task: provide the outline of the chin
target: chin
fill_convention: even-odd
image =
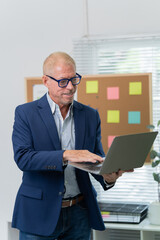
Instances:
[[[62,105],[68,105],[72,103],[73,102],[73,98],[72,100],[68,101],[61,102]]]
[[[72,103],[73,102],[73,98],[69,99],[66,100],[66,102],[65,100],[63,104],[67,104],[65,105]]]

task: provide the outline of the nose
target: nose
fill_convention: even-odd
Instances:
[[[69,89],[73,89],[75,87],[73,86],[71,81],[70,80],[66,88]]]

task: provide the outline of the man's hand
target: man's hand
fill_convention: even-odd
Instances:
[[[124,174],[122,173],[129,172],[133,172],[134,171],[132,168],[131,170],[125,171],[120,170],[117,172],[112,173],[108,174],[102,174],[102,175],[104,179],[107,183],[115,183],[118,178]]]
[[[89,162],[96,163],[98,160],[98,162],[102,162],[104,161],[103,158],[95,154],[90,152],[87,150],[66,150],[65,152],[64,150],[63,156],[63,160],[64,162],[68,161],[73,162]]]

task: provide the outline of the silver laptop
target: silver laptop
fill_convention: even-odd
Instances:
[[[103,163],[94,163],[88,162],[84,163],[69,162],[69,164],[75,167],[88,172],[96,174],[101,174],[117,172],[120,169],[125,171],[130,170],[136,168],[142,167],[151,148],[156,137],[158,133],[159,132],[147,132],[145,133],[141,133],[128,135],[124,135],[115,137],[108,151]]]

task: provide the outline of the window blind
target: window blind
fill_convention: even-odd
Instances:
[[[90,38],[76,39],[72,42],[74,46],[73,51],[73,55],[77,65],[77,72],[83,75],[92,74],[109,74],[142,73],[152,73],[152,96],[153,122],[154,126],[160,118],[160,36],[145,36],[141,37],[137,36],[133,37],[115,38],[111,39],[107,38]],[[149,202],[158,199],[157,190],[157,183],[153,180],[152,173],[154,169],[149,165],[145,165],[143,168],[135,170],[135,172],[131,174],[125,173],[118,181],[114,188],[106,192],[102,190],[93,178],[91,178],[99,194],[98,193],[99,200],[122,201],[126,200],[131,201]],[[159,136],[154,145],[154,149],[159,150]]]
[[[157,183],[153,180],[152,174],[153,172],[153,168],[149,165],[145,165],[141,168],[137,169],[135,169],[133,173],[126,173],[118,179],[114,187],[107,191],[104,191],[97,181],[91,176],[90,177],[93,184],[96,189],[98,195],[97,196],[98,201],[119,202],[127,202],[125,201],[132,203],[147,203],[147,204],[153,201],[158,200],[158,187]]]

